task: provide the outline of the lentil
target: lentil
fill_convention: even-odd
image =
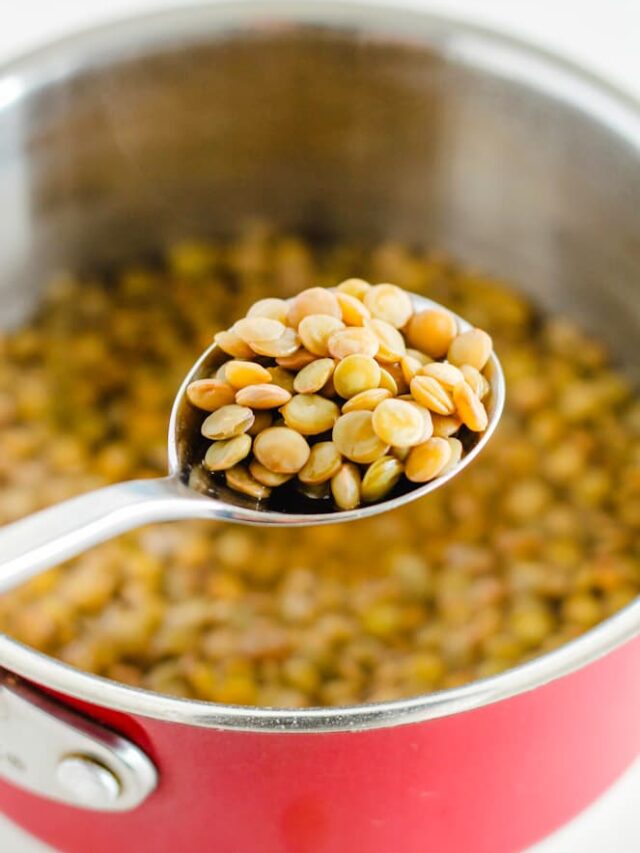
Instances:
[[[377,436],[387,445],[403,447],[412,446],[420,443],[425,430],[425,420],[417,407],[406,401],[395,399],[390,399],[384,401],[377,406],[372,415],[372,427]]]
[[[303,483],[316,485],[331,479],[334,475],[338,473],[342,463],[342,457],[334,443],[330,441],[325,441],[317,444],[312,447],[308,460],[298,474],[299,478]]]
[[[225,479],[230,488],[245,494],[257,500],[265,499],[269,497],[271,493],[271,488],[263,484],[253,477],[251,473],[242,465],[236,465],[225,471]]]
[[[455,407],[453,399],[437,379],[430,376],[424,376],[418,375],[412,380],[410,386],[411,392],[416,401],[434,413],[441,415],[450,415],[454,413]]]
[[[414,315],[410,320],[407,331],[408,340],[412,347],[426,354],[432,358],[441,358],[447,354],[448,350],[458,331],[456,321],[448,312],[434,309],[428,309]]]
[[[336,392],[343,398],[348,399],[362,392],[377,389],[381,378],[381,369],[378,363],[370,356],[354,354],[348,356],[339,362],[333,374],[333,381]]]
[[[281,336],[275,339],[256,339],[251,342],[251,348],[256,354],[274,358],[280,358],[290,356],[296,353],[300,346],[300,339],[294,330],[287,327],[284,331]]]
[[[373,428],[373,417],[370,411],[356,411],[340,416],[337,420],[333,429],[332,440],[340,452],[351,461],[363,464],[370,463],[386,453],[389,448],[376,434]]]
[[[236,322],[231,330],[235,334],[250,347],[256,342],[267,342],[274,341],[282,337],[286,328],[284,324],[277,320],[262,316],[256,317],[246,317]]]
[[[382,499],[394,488],[404,471],[404,466],[399,460],[392,456],[383,456],[376,460],[368,467],[363,479],[361,488],[362,498],[365,502],[374,502]]]
[[[412,347],[409,354],[401,329],[409,326],[414,314],[410,295],[394,284],[372,285],[360,280],[348,280],[333,290],[309,287],[288,301],[276,297],[258,300],[229,331],[261,359],[230,359],[217,368],[207,400],[201,379],[188,388],[191,401],[212,407],[227,396],[229,387],[235,389],[234,404],[228,404],[218,416],[210,415],[202,425],[202,435],[218,442],[246,433],[257,439],[263,430],[284,425],[304,436],[323,438],[331,431],[338,452],[352,462],[366,466],[391,449],[390,472],[409,456],[400,449],[425,444],[433,435],[434,427],[430,412],[453,418],[438,425],[446,439],[464,427],[475,433],[485,430],[489,419],[479,395],[486,396],[489,383],[477,368],[463,364],[471,385],[466,384],[462,369],[446,361],[435,361],[430,355]],[[458,335],[450,327],[448,312],[421,312],[414,338],[433,330],[436,349],[443,347],[442,338],[448,328],[454,336],[446,349],[483,360],[492,338],[475,328],[472,334]],[[464,444],[456,443],[446,470],[459,463],[464,453]],[[255,421],[258,413],[278,408],[280,417]],[[243,493],[261,492],[238,474]],[[193,476],[192,482],[210,492],[213,482]],[[302,479],[305,494],[314,493],[318,482]],[[279,487],[262,481],[257,481],[271,489]],[[368,501],[377,489],[367,489]],[[227,485],[233,482],[233,475],[226,478]],[[262,362],[271,357],[276,363]],[[216,452],[210,453],[216,465]],[[474,397],[471,386],[479,391]]]
[[[486,429],[488,422],[488,417],[485,409],[480,400],[468,384],[464,381],[457,384],[453,390],[453,399],[458,413],[463,423],[471,430],[475,432],[481,432]]]
[[[227,440],[219,441],[214,442],[208,449],[204,458],[204,466],[211,471],[223,471],[235,465],[247,456],[251,450],[252,440],[250,436],[243,434]]]
[[[333,332],[328,341],[328,348],[330,355],[337,359],[343,359],[351,355],[359,354],[372,357],[376,356],[379,348],[378,338],[371,329],[356,326]]]
[[[329,340],[333,333],[344,328],[344,324],[341,320],[329,315],[317,314],[312,314],[304,317],[297,328],[303,345],[308,351],[317,356],[328,356],[330,351],[329,348]]]
[[[203,436],[213,440],[228,439],[248,431],[254,423],[255,419],[254,412],[249,407],[232,404],[222,407],[205,419],[202,425],[201,432]]]
[[[336,288],[338,292],[347,294],[359,300],[363,300],[367,293],[371,287],[369,283],[361,279],[355,278],[350,278],[340,283]]]
[[[348,326],[363,326],[365,320],[371,318],[371,313],[361,300],[355,297],[345,293],[337,292],[336,295],[341,310],[343,322]]]
[[[235,388],[240,389],[252,385],[271,382],[272,378],[271,373],[265,368],[254,362],[238,360],[231,360],[223,365],[224,369],[224,380]]]
[[[326,289],[319,287],[314,287],[303,291],[294,297],[291,302],[288,313],[288,323],[294,328],[298,328],[302,320],[308,316],[317,315],[330,316],[339,320],[342,312],[336,296]]]
[[[493,346],[491,338],[487,333],[480,329],[474,329],[458,334],[451,342],[448,352],[448,360],[453,364],[458,366],[469,365],[479,370],[483,369],[486,365],[492,352]]]
[[[67,277],[53,284],[30,326],[0,333],[0,524],[116,478],[161,476],[165,467],[166,415],[182,376],[193,362],[194,340],[206,347],[211,328],[229,326],[258,295],[255,257],[261,279],[282,283],[273,291],[288,295],[316,281],[338,281],[356,266],[374,281],[390,280],[443,302],[491,333],[508,377],[507,406],[496,438],[470,468],[421,502],[345,528],[340,525],[280,531],[192,521],[145,528],[105,544],[0,597],[0,629],[47,654],[107,678],[184,697],[266,706],[344,704],[412,696],[495,673],[561,645],[634,600],[640,590],[639,517],[631,512],[640,490],[640,407],[631,389],[606,407],[600,378],[611,367],[602,347],[569,322],[539,313],[513,290],[456,266],[448,259],[386,243],[369,254],[349,246],[313,252],[302,242],[261,229],[230,243],[177,248],[162,269],[117,272],[108,283]],[[570,460],[580,473],[568,481],[565,447],[580,429],[592,442]],[[434,437],[454,438],[458,417],[432,414]],[[279,366],[295,373],[315,358],[300,348]],[[230,333],[232,339],[232,358],[255,360],[254,351]],[[275,410],[261,410],[249,433],[270,425]],[[361,300],[367,284],[343,290]],[[81,338],[99,339],[100,345],[75,346]],[[213,411],[235,401],[231,392]],[[326,497],[327,481],[313,488]],[[38,405],[26,405],[21,387]],[[393,448],[394,457],[412,452]]]
[[[324,358],[310,363],[300,370],[292,382],[292,390],[302,394],[312,394],[321,390],[329,380],[334,372],[335,364],[334,360],[329,358]]]
[[[310,449],[308,444],[300,433],[287,427],[270,427],[257,436],[254,443],[254,455],[266,468],[276,473],[287,474],[297,473],[304,465],[309,457]]]
[[[331,491],[337,507],[342,510],[351,510],[358,506],[361,496],[361,479],[359,470],[356,465],[349,463],[341,464],[340,470],[331,478]]]
[[[365,306],[369,311],[372,317],[384,321],[397,329],[404,327],[410,319],[413,313],[413,308],[411,300],[407,293],[393,284],[378,284],[368,289],[364,295],[363,300]]]
[[[356,394],[346,401],[342,408],[342,412],[345,414],[351,411],[365,410],[374,411],[379,404],[384,400],[392,396],[390,389],[379,387],[365,390]]]
[[[451,457],[452,450],[447,439],[432,437],[411,450],[406,462],[406,476],[410,481],[422,483],[427,482],[438,476],[447,466]]]
[[[286,425],[304,435],[317,435],[332,429],[339,415],[339,408],[335,402],[315,394],[298,394],[293,396],[281,410]]]
[[[283,405],[289,401],[292,395],[286,389],[274,384],[260,384],[246,386],[240,389],[236,394],[235,399],[237,404],[244,407],[247,406],[259,410],[276,408]]]
[[[187,396],[190,402],[198,408],[209,412],[213,412],[222,407],[233,402],[235,398],[235,389],[227,383],[217,379],[203,379],[191,382],[187,389]]]
[[[254,479],[266,486],[273,488],[282,485],[292,478],[293,474],[276,473],[267,468],[255,458],[249,463],[249,470]]]

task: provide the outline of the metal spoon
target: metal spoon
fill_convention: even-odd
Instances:
[[[98,544],[144,524],[187,519],[207,519],[265,526],[304,526],[357,520],[396,508],[426,495],[445,484],[467,466],[481,451],[495,430],[503,410],[505,391],[504,375],[498,358],[493,354],[486,371],[491,386],[487,406],[489,418],[488,427],[455,468],[441,477],[416,487],[411,486],[387,500],[346,511],[335,511],[322,501],[312,501],[299,495],[276,508],[269,502],[264,506],[222,485],[216,485],[209,495],[188,487],[189,478],[195,459],[194,439],[198,436],[202,413],[194,409],[186,398],[186,388],[192,381],[209,376],[227,357],[214,344],[195,363],[178,392],[174,402],[169,426],[168,445],[169,476],[165,478],[133,481],[112,485],[80,496],[46,509],[0,529],[0,592],[8,590],[45,570]],[[416,311],[443,307],[432,301],[410,293]],[[469,323],[454,314],[462,331],[472,328]]]

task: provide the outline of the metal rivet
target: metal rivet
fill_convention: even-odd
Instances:
[[[61,759],[56,768],[56,778],[61,787],[81,803],[88,806],[105,806],[116,801],[121,793],[121,783],[117,776],[108,768],[89,756],[71,755]]]

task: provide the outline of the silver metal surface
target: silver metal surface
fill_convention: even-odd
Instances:
[[[567,312],[610,345],[630,372],[640,373],[637,344],[640,330],[640,108],[631,99],[561,59],[485,30],[399,9],[324,3],[246,3],[162,13],[95,30],[34,53],[0,71],[0,194],[12,215],[4,219],[0,255],[0,300],[3,322],[18,322],[36,303],[41,283],[56,269],[99,269],[152,252],[174,238],[235,233],[244,219],[256,216],[321,240],[400,240],[443,249],[492,273],[514,280],[543,307]],[[341,709],[278,710],[229,707],[160,696],[83,673],[0,636],[0,662],[60,692],[133,713],[200,726],[272,731],[356,730],[415,722],[464,711],[517,694],[577,669],[639,634],[640,602],[635,602],[579,639],[539,659],[468,686],[403,701]]]
[[[157,783],[157,773],[152,763],[139,748],[120,736],[62,705],[8,673],[0,671],[0,778],[45,797],[83,808],[104,811],[126,811],[136,808],[153,792]]]
[[[73,800],[89,807],[102,808],[109,808],[117,801],[122,789],[121,783],[117,776],[109,769],[91,757],[83,755],[70,755],[62,758],[57,765],[55,774],[59,787],[70,796]]]
[[[486,369],[491,388],[487,400],[488,426],[457,466],[446,474],[388,500],[361,506],[353,510],[317,513],[277,511],[240,495],[222,484],[216,487],[215,497],[200,494],[184,484],[193,465],[193,437],[199,435],[202,416],[187,400],[186,389],[193,380],[210,376],[226,357],[214,344],[197,361],[185,379],[176,397],[170,421],[168,443],[170,476],[165,479],[124,482],[73,498],[0,529],[0,593],[8,590],[49,568],[124,532],[146,524],[195,518],[271,527],[305,526],[354,521],[396,509],[426,495],[443,486],[475,459],[495,432],[504,407],[505,393],[504,377],[498,357],[493,353]],[[411,293],[416,311],[441,307],[429,299]],[[455,315],[461,332],[473,327]]]

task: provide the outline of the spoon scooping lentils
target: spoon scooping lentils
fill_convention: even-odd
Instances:
[[[492,338],[480,328],[461,330],[455,317],[445,309],[431,308],[416,311],[409,293],[391,283],[374,284],[352,277],[334,288],[310,287],[290,299],[264,298],[254,303],[243,318],[214,336],[215,344],[228,357],[211,377],[198,379],[187,386],[187,397],[193,406],[209,414],[201,424],[201,434],[210,442],[201,461],[203,470],[224,477],[229,488],[261,501],[292,480],[299,491],[311,499],[331,499],[336,509],[346,510],[385,499],[400,483],[423,484],[454,470],[489,422],[484,402],[492,387],[485,373],[493,350]]]

